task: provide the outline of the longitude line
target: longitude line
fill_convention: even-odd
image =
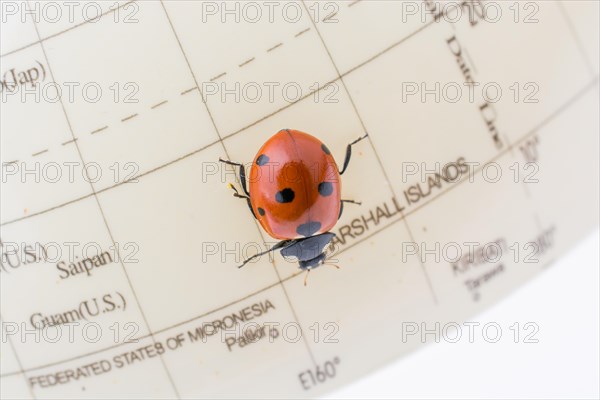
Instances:
[[[365,124],[346,84],[321,33],[314,20],[311,17],[311,21],[320,40],[328,55],[330,60],[347,95],[364,132],[368,132]],[[397,198],[396,194],[394,190],[388,175],[384,167],[381,159],[375,147],[371,137],[369,134],[369,142],[388,185],[389,189],[394,197]],[[430,278],[421,256],[419,256],[422,271],[431,293],[433,299],[436,304],[438,304],[437,297]],[[409,226],[407,219],[403,216],[403,209],[400,212],[411,241],[416,244],[412,231]],[[305,4],[305,0],[302,0],[302,3],[307,12],[309,12],[307,5]],[[429,25],[427,24],[420,28],[423,29]],[[410,38],[411,36],[406,37]]]
[[[352,67],[348,70],[339,75],[342,78],[359,69],[377,59],[381,56],[387,53],[423,31],[427,28],[438,22],[435,18],[433,20],[426,23],[422,26],[416,30],[412,32],[386,48],[373,55],[367,59]]]
[[[574,104],[592,87],[597,83],[599,77],[596,77],[559,108],[546,117],[533,128],[516,140],[513,147],[524,141],[563,112]],[[199,319],[236,304],[248,298],[261,293],[278,285],[280,282],[276,282],[245,296],[233,301],[226,305],[208,311],[198,316],[171,326],[157,330],[154,334],[164,332],[181,325]],[[82,355],[30,368],[22,372],[27,372],[41,369],[71,361],[110,350],[117,347],[128,344],[127,342],[112,346]],[[445,195],[468,179],[463,179],[430,200],[410,210],[405,216],[411,215]],[[380,233],[396,223],[400,222],[401,218],[394,220],[380,229],[360,239],[338,252],[340,254],[376,235]],[[480,166],[474,173],[483,169],[484,165],[491,163],[503,156],[510,150],[507,148]],[[1,374],[0,377],[12,376],[18,374],[19,371]],[[300,272],[283,279],[283,281],[288,281],[300,275]],[[148,334],[137,339],[144,339],[150,336]]]
[[[598,82],[598,76],[587,84],[565,103],[563,105],[546,117],[534,127],[516,140],[512,145],[499,152],[493,157],[473,170],[472,176],[481,171],[485,166],[498,160],[510,152],[512,147],[517,146],[535,134],[543,127],[574,104]],[[463,178],[434,197],[421,204],[416,206],[399,218],[394,220],[380,229],[358,240],[350,245],[343,248],[336,254],[340,254],[372,237],[407,217],[414,214],[452,191],[463,183],[469,178]]]
[[[111,241],[113,244],[124,274],[126,278],[146,327],[151,336],[153,343],[156,344],[156,341],[152,332],[146,316],[143,310],[128,273],[125,267],[117,245],[116,246],[115,240],[96,192],[91,179],[87,175],[87,171],[84,169],[94,197]],[[40,40],[40,44],[52,81],[56,83],[52,68],[51,68],[44,44],[42,43],[38,27],[34,19],[34,25],[37,35]],[[70,132],[73,139],[76,138],[62,98],[59,94],[59,101]],[[166,374],[177,397],[180,398],[179,394],[169,370],[168,369],[161,354],[160,359]],[[76,140],[74,141],[80,160],[85,166],[85,162],[79,145]]]
[[[16,53],[41,43],[50,39],[52,39],[70,31],[90,23],[95,23],[94,20],[99,21],[103,17],[112,13],[119,9],[124,7],[138,0],[131,0],[112,9],[108,10],[94,18],[85,20],[64,30],[58,32],[50,35],[44,38],[38,35],[38,40],[34,42],[15,49],[9,51],[1,55],[0,54],[0,58]],[[36,18],[32,18],[33,21]]]
[[[171,19],[168,13],[163,0],[159,0],[162,6],[167,19],[169,23],[191,74],[202,99],[202,101],[210,118],[216,133],[218,137],[224,152],[228,159],[230,159],[230,157],[215,120],[209,108],[203,93],[198,83],[198,81],[185,51]],[[273,268],[276,274],[277,278],[289,305],[291,311],[302,334],[302,330],[302,329],[288,293],[282,280],[274,260],[271,260]],[[315,357],[308,343],[307,335],[301,334],[304,341],[306,349],[314,365],[316,365]],[[266,243],[265,239],[255,219],[254,223],[264,243]]]
[[[510,139],[508,135],[504,130],[501,134],[507,146],[507,150],[515,161],[518,164],[519,159],[515,152],[515,148],[516,144],[512,144]],[[522,186],[526,198],[525,203],[532,203],[531,195],[525,182],[523,181],[521,186]],[[463,48],[468,59],[476,74],[478,74],[475,64],[469,53],[467,48],[463,44]],[[532,216],[539,229],[541,230],[539,222],[539,218],[534,208],[532,211]],[[447,23],[453,28],[455,28],[453,23],[446,20]],[[499,151],[498,158],[504,154],[504,151]]]
[[[595,73],[592,63],[584,47],[580,37],[567,11],[564,7],[563,0],[558,0],[557,4],[566,22],[571,33],[572,37],[576,44],[581,56],[582,57],[591,76],[593,76]]]
[[[249,294],[213,309],[206,311],[199,315],[166,327],[164,327],[153,332],[154,335],[160,334],[194,321],[198,320],[222,310],[226,308],[237,304],[252,297],[267,291],[280,284],[279,280]],[[150,337],[149,333],[138,337],[130,341],[123,342],[100,349],[68,358],[29,368],[22,372],[28,372],[38,370],[73,361],[86,357],[105,352],[125,345],[139,342],[139,341]],[[12,376],[20,373],[20,371],[17,371],[1,374],[0,377]],[[284,278],[284,281],[290,280],[301,273],[297,273],[288,277]]]
[[[21,362],[20,358],[17,353],[16,349],[12,341],[11,335],[6,334],[8,335],[5,335],[6,339],[6,340],[11,348],[15,357],[18,367],[19,368],[18,373],[22,374],[29,392],[34,400],[35,398],[36,400],[35,392],[34,394],[33,388],[29,383],[28,379]],[[3,325],[5,321],[4,318],[3,320],[1,313],[0,316],[0,322],[1,320]]]
[[[328,82],[322,86],[301,97],[301,98],[278,109],[243,127],[218,139],[203,147],[185,155],[161,165],[132,178],[133,179],[149,174],[195,154],[213,145],[215,145],[221,140],[225,140],[236,135],[253,126],[287,109],[296,103],[305,99],[311,96],[315,93],[322,90],[329,85],[344,77],[352,73],[358,69],[368,64],[413,36],[432,24],[431,22],[416,31],[401,39],[399,41],[347,71],[341,74],[341,76]],[[88,194],[81,197],[26,216],[16,218],[0,223],[0,226],[9,225],[62,207],[76,202],[92,196],[94,194]],[[126,181],[111,186],[97,191],[99,193],[121,185]]]

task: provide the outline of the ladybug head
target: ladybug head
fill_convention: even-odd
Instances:
[[[322,234],[301,239],[294,240],[293,243],[287,246],[281,250],[281,254],[285,257],[293,257],[297,259],[299,263],[299,268],[303,270],[310,270],[316,268],[324,263],[327,257],[325,251],[327,247],[336,235],[330,232],[327,232]]]
[[[299,268],[302,270],[306,270],[313,269],[321,265],[325,262],[326,256],[324,252],[320,253],[317,257],[307,260],[299,260]]]

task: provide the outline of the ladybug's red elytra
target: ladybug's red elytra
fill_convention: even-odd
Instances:
[[[281,241],[267,251],[255,255],[244,261],[241,267],[251,260],[272,251],[279,250],[285,258],[291,256],[298,258],[300,269],[308,271],[324,263],[326,257],[324,251],[336,234],[328,232],[335,225],[343,210],[343,204],[347,202],[361,204],[354,201],[341,199],[341,176],[347,168],[350,160],[353,145],[369,135],[366,134],[348,145],[343,166],[340,170],[326,145],[316,138],[306,133],[296,130],[285,129],[279,131],[262,146],[256,155],[250,169],[249,182],[249,190],[247,189],[245,168],[243,164],[219,159],[225,163],[239,167],[239,177],[244,194],[240,194],[234,187],[230,185],[235,191],[234,196],[246,199],[251,212],[266,232],[271,236]]]

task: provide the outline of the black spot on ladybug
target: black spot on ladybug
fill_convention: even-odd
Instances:
[[[307,237],[311,236],[318,232],[321,227],[321,223],[316,221],[310,221],[306,223],[301,225],[300,225],[296,228],[296,232],[300,235]]]
[[[321,147],[324,152],[328,155],[331,154],[331,153],[327,146],[323,143],[322,143]]]
[[[332,183],[328,182],[323,182],[319,184],[318,187],[319,194],[326,197],[332,194],[333,192],[333,187]]]
[[[259,207],[258,208],[257,210],[260,215],[263,216],[265,215],[265,212],[263,208]]]
[[[277,192],[275,196],[276,201],[280,203],[288,203],[293,201],[295,196],[295,194],[293,190],[289,188],[286,188],[281,191]]]
[[[262,166],[269,162],[269,157],[264,154],[262,154],[257,158],[256,163],[258,166]]]

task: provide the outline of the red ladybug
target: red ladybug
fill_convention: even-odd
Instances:
[[[245,169],[242,164],[220,159],[222,162],[239,167],[239,176],[244,194],[239,194],[235,188],[234,196],[246,199],[252,213],[269,235],[282,240],[269,250],[255,255],[244,261],[241,267],[251,260],[272,251],[279,249],[284,257],[296,257],[302,270],[310,270],[324,263],[326,257],[323,251],[336,235],[328,231],[334,226],[341,215],[344,202],[357,203],[352,200],[341,200],[341,182],[340,177],[345,171],[351,158],[351,146],[369,135],[364,135],[348,145],[343,166],[340,170],[326,145],[316,138],[306,133],[296,130],[284,129],[272,136],[259,150],[251,166],[249,180],[249,191],[247,190]]]

